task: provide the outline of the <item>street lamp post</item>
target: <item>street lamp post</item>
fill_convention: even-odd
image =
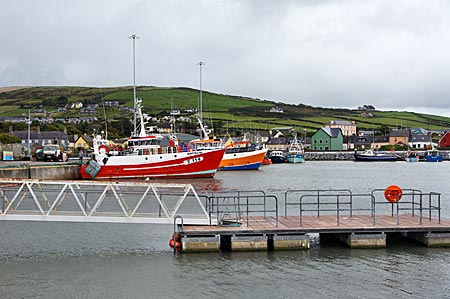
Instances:
[[[30,109],[29,111],[27,123],[28,127],[28,137],[27,154],[27,158],[30,158],[31,160],[31,149],[30,132],[31,118],[30,113]]]
[[[136,102],[136,89],[135,70],[135,43],[136,39],[140,39],[140,37],[135,34],[133,34],[128,38],[133,40],[133,94],[134,108],[133,112],[134,116],[133,121],[134,127],[133,136],[136,136],[136,109],[137,111]]]

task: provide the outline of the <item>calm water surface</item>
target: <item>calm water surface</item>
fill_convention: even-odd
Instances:
[[[450,298],[450,249],[431,249],[390,239],[388,248],[376,250],[352,250],[338,245],[314,243],[310,251],[279,252],[188,254],[173,256],[168,245],[172,227],[162,225],[61,223],[0,222],[0,298],[230,298],[430,298]],[[405,163],[308,162],[302,165],[281,164],[262,167],[261,171],[245,172],[219,172],[213,180],[191,180],[197,191],[238,189],[253,190],[263,190],[270,194],[278,194],[280,190],[293,189],[331,189],[342,188],[364,193],[393,184],[406,188],[420,189],[425,192],[434,191],[442,193],[443,216],[450,219],[450,171],[448,162],[438,163]]]

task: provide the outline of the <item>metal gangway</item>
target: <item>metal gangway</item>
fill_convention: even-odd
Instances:
[[[173,224],[176,217],[182,217],[184,224],[201,225],[217,224],[216,219],[206,209],[204,203],[191,184],[167,184],[125,181],[117,182],[24,180],[0,180],[0,220],[45,221],[74,222],[140,223],[167,224]]]

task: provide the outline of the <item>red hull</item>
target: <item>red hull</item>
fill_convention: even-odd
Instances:
[[[133,178],[145,177],[152,178],[209,178],[214,176],[224,155],[225,149],[211,151],[184,153],[178,153],[169,159],[163,155],[122,156],[108,157],[106,164],[100,162],[101,168],[99,172],[95,175],[94,179]],[[93,179],[86,171],[87,164],[83,164],[81,168],[80,173],[83,179]]]

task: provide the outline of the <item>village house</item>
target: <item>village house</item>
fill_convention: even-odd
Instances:
[[[337,128],[341,129],[343,136],[349,136],[356,135],[357,131],[356,123],[353,120],[352,122],[345,120],[333,120],[331,121],[324,126],[327,128]]]
[[[279,107],[273,107],[268,111],[271,113],[284,113],[283,109]]]
[[[403,129],[401,130],[392,130],[389,135],[389,144],[392,145],[407,145],[409,141],[409,130],[407,129]]]
[[[10,134],[15,136],[20,139],[21,139],[21,143],[24,148],[28,147],[29,143],[31,147],[38,147],[42,146],[46,144],[59,144],[67,148],[69,144],[68,136],[66,131],[41,131],[39,126],[36,131],[30,131],[30,143],[28,140],[28,130],[24,131],[12,131],[12,128],[10,128]]]
[[[409,148],[412,149],[426,149],[432,147],[430,146],[436,147],[437,145],[435,142],[433,145],[432,140],[430,135],[419,134],[415,134],[417,135],[412,135],[408,143]]]
[[[294,127],[286,126],[288,127],[276,127],[272,128],[269,130],[269,134],[273,137],[280,137],[288,134],[294,130]]]
[[[323,128],[318,129],[316,133],[311,137],[311,150],[319,150],[330,151],[343,150],[343,137],[341,129],[337,128],[327,128],[321,127]]]
[[[117,101],[104,101],[104,106],[107,107],[114,108],[119,106],[119,102]]]
[[[439,143],[439,147],[442,148],[449,148],[450,146],[450,132],[446,132],[440,140]]]
[[[289,148],[289,142],[287,138],[285,137],[271,137],[266,144],[266,149],[267,147],[268,151],[276,151],[274,150],[287,151]]]
[[[74,144],[74,148],[78,149],[82,149],[87,150],[93,145],[93,137],[89,135],[81,135],[75,140]]]

